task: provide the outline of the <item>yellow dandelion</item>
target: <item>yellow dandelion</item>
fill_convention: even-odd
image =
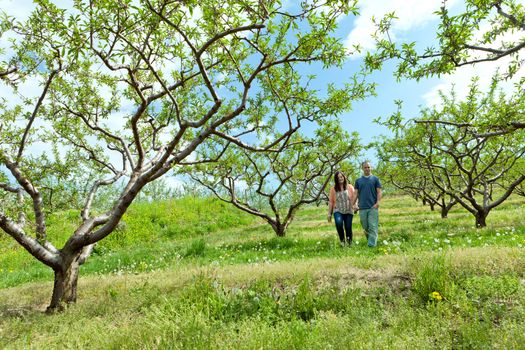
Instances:
[[[433,300],[440,301],[443,299],[442,295],[437,291],[433,291],[435,292],[430,293],[429,297]]]

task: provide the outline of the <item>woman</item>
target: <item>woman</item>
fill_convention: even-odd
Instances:
[[[337,171],[334,175],[335,186],[330,189],[328,212],[328,222],[331,222],[331,218],[333,213],[336,228],[339,236],[340,241],[342,246],[346,245],[351,245],[353,236],[352,231],[353,210],[352,206],[355,194],[353,185],[347,183],[347,180],[343,173]]]

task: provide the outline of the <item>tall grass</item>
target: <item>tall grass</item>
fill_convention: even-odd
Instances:
[[[327,349],[331,348],[366,349],[521,349],[525,343],[525,229],[521,220],[525,212],[522,198],[515,197],[491,214],[487,229],[475,229],[469,215],[456,207],[445,220],[406,197],[385,197],[381,210],[379,247],[368,249],[357,219],[354,223],[355,244],[349,248],[339,247],[334,226],[325,222],[325,208],[312,206],[302,209],[285,238],[277,238],[267,226],[214,201],[187,199],[178,202],[136,205],[126,216],[120,234],[97,248],[97,252],[82,269],[78,302],[63,313],[49,316],[42,313],[51,291],[51,278],[36,275],[37,268],[6,240],[2,240],[1,268],[8,265],[11,271],[2,274],[0,293],[0,348],[15,349],[81,348],[106,349]],[[57,216],[56,227],[65,227]],[[206,217],[204,228],[195,228]],[[23,280],[24,271],[31,273]]]

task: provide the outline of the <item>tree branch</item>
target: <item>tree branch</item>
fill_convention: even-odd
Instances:
[[[44,89],[37,102],[23,134],[17,156],[15,162],[18,164],[21,160],[25,145],[26,145],[27,139],[28,136],[33,123],[36,118],[39,109],[42,104],[52,82],[54,78],[58,72],[57,70],[52,70],[45,84]]]

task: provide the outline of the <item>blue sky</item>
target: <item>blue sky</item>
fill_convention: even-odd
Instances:
[[[355,103],[353,110],[342,117],[346,129],[350,131],[357,131],[365,144],[382,134],[390,134],[387,129],[371,121],[379,116],[386,117],[396,110],[395,100],[404,100],[402,112],[405,118],[416,118],[420,109],[427,106],[439,106],[438,91],[449,92],[453,86],[459,97],[465,96],[473,76],[480,76],[480,85],[485,88],[489,86],[491,77],[499,67],[505,67],[509,64],[507,59],[497,61],[462,67],[452,74],[446,76],[423,79],[418,82],[414,80],[404,80],[398,83],[393,75],[395,67],[394,62],[387,63],[381,71],[374,74],[371,78],[378,84],[377,91],[377,96]],[[358,43],[366,50],[374,51],[374,43],[370,36],[375,30],[370,17],[380,18],[386,13],[394,11],[398,18],[393,24],[391,33],[392,39],[398,43],[416,41],[419,47],[424,48],[435,45],[437,27],[439,23],[439,18],[435,13],[443,4],[443,0],[365,0],[359,2],[360,16],[356,17],[350,16],[341,20],[339,33],[349,48],[354,44]],[[456,0],[449,0],[445,2],[452,15],[464,9],[464,1]],[[347,66],[351,69],[362,62],[362,56],[357,55],[350,59]],[[511,89],[516,80],[523,76],[523,71],[513,80],[503,84],[502,88]],[[373,150],[368,150],[365,157],[375,160]],[[481,23],[481,29],[486,28],[489,23]]]
[[[350,132],[357,131],[363,143],[368,143],[381,134],[389,134],[387,130],[371,121],[379,116],[386,117],[396,110],[395,100],[404,100],[403,114],[407,117],[416,117],[420,107],[439,104],[436,92],[441,89],[448,92],[454,84],[459,96],[463,96],[472,76],[482,75],[480,83],[487,86],[496,67],[508,64],[504,59],[494,63],[486,63],[460,69],[452,75],[439,78],[424,79],[419,82],[405,80],[398,83],[393,75],[393,63],[386,64],[381,72],[377,72],[370,77],[377,83],[377,96],[368,98],[364,101],[356,102],[352,111],[342,116],[343,127]],[[397,42],[407,42],[416,41],[423,47],[432,45],[435,40],[435,33],[438,23],[438,17],[434,13],[442,4],[444,0],[363,0],[359,2],[360,12],[359,17],[349,16],[340,20],[338,34],[350,50],[353,44],[359,43],[364,49],[362,55],[353,55],[343,69],[348,75],[333,71],[323,77],[320,81],[341,82],[360,67],[364,52],[374,49],[374,43],[370,36],[375,29],[370,17],[380,18],[387,12],[395,11],[398,18],[392,28],[392,38]],[[19,18],[27,16],[33,5],[31,0],[0,0],[0,9]],[[445,2],[452,13],[460,11],[465,5],[462,0],[449,0]],[[375,161],[374,151],[368,150],[364,156]],[[55,2],[60,6],[66,6],[73,1],[59,0]],[[283,5],[292,6],[297,4],[298,0],[289,0]],[[39,89],[34,86],[27,86],[26,89]],[[3,96],[2,92],[0,87],[0,96]]]

